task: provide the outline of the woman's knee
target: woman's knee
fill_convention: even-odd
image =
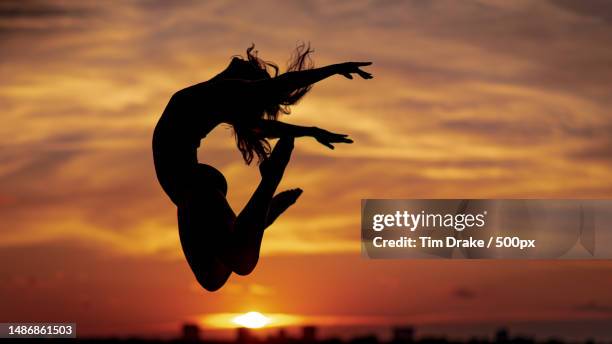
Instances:
[[[220,289],[228,280],[231,273],[231,270],[227,273],[220,276],[212,276],[212,274],[209,274],[197,272],[194,271],[194,274],[199,284],[205,289],[210,292],[213,292]]]

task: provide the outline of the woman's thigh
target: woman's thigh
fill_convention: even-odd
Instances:
[[[215,286],[220,286],[227,280],[232,270],[223,264],[221,257],[230,241],[235,215],[221,191],[215,188],[199,187],[192,190],[178,208],[177,213],[181,245],[186,258],[197,279],[208,291]]]

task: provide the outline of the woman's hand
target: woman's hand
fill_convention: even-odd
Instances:
[[[344,134],[339,134],[335,133],[316,127],[312,128],[312,132],[311,136],[317,140],[320,143],[326,146],[331,149],[334,149],[333,143],[354,143],[351,139],[348,138],[348,135]]]
[[[364,79],[370,79],[374,77],[371,74],[360,69],[360,67],[368,66],[372,64],[372,62],[347,62],[334,65],[337,74],[343,75],[345,77],[349,79],[353,79],[352,74],[357,74]]]

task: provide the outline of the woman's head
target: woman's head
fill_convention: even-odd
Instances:
[[[266,68],[250,61],[237,56],[234,56],[226,69],[222,74],[224,78],[234,79],[251,80],[269,79],[271,76]],[[247,50],[247,55],[251,52]]]
[[[262,104],[261,108],[251,109],[246,113],[240,114],[241,121],[234,121],[233,126],[238,148],[241,152],[246,163],[250,164],[255,156],[260,160],[267,157],[270,152],[270,146],[266,139],[249,124],[258,119],[276,120],[280,114],[289,114],[291,105],[296,104],[312,87],[308,86],[274,97],[268,97],[279,101],[267,104]],[[259,80],[277,77],[279,73],[279,67],[272,62],[266,61],[258,57],[253,45],[246,50],[246,59],[235,55],[231,60],[230,64],[222,74],[224,78],[251,80]],[[297,46],[287,65],[287,72],[311,69],[315,66],[309,56],[313,51],[309,45],[302,44]]]

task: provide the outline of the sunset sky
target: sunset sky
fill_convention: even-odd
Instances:
[[[201,320],[218,313],[238,313],[252,310],[293,315],[321,325],[373,325],[414,324],[418,328],[462,328],[465,333],[489,330],[506,323],[529,334],[612,339],[612,261],[372,261],[360,257],[360,200],[364,198],[611,198],[612,190],[612,1],[307,1],[219,2],[156,1],[1,1],[0,10],[0,321],[74,321],[81,335],[139,334],[152,335],[176,331],[184,320]],[[282,68],[298,42],[311,42],[316,66],[346,61],[372,61],[373,80],[348,80],[338,76],[319,83],[283,120],[349,134],[356,142],[329,150],[310,139],[299,139],[281,189],[299,187],[305,190],[298,203],[266,232],[261,262],[251,276],[233,276],[221,291],[209,294],[198,286],[181,253],[176,224],[176,210],[155,179],[151,149],[152,131],[172,92],[211,78],[254,42],[261,58],[277,62]],[[222,171],[229,182],[229,201],[238,212],[258,184],[259,171],[243,163],[229,128],[220,127],[203,140],[198,158]]]

